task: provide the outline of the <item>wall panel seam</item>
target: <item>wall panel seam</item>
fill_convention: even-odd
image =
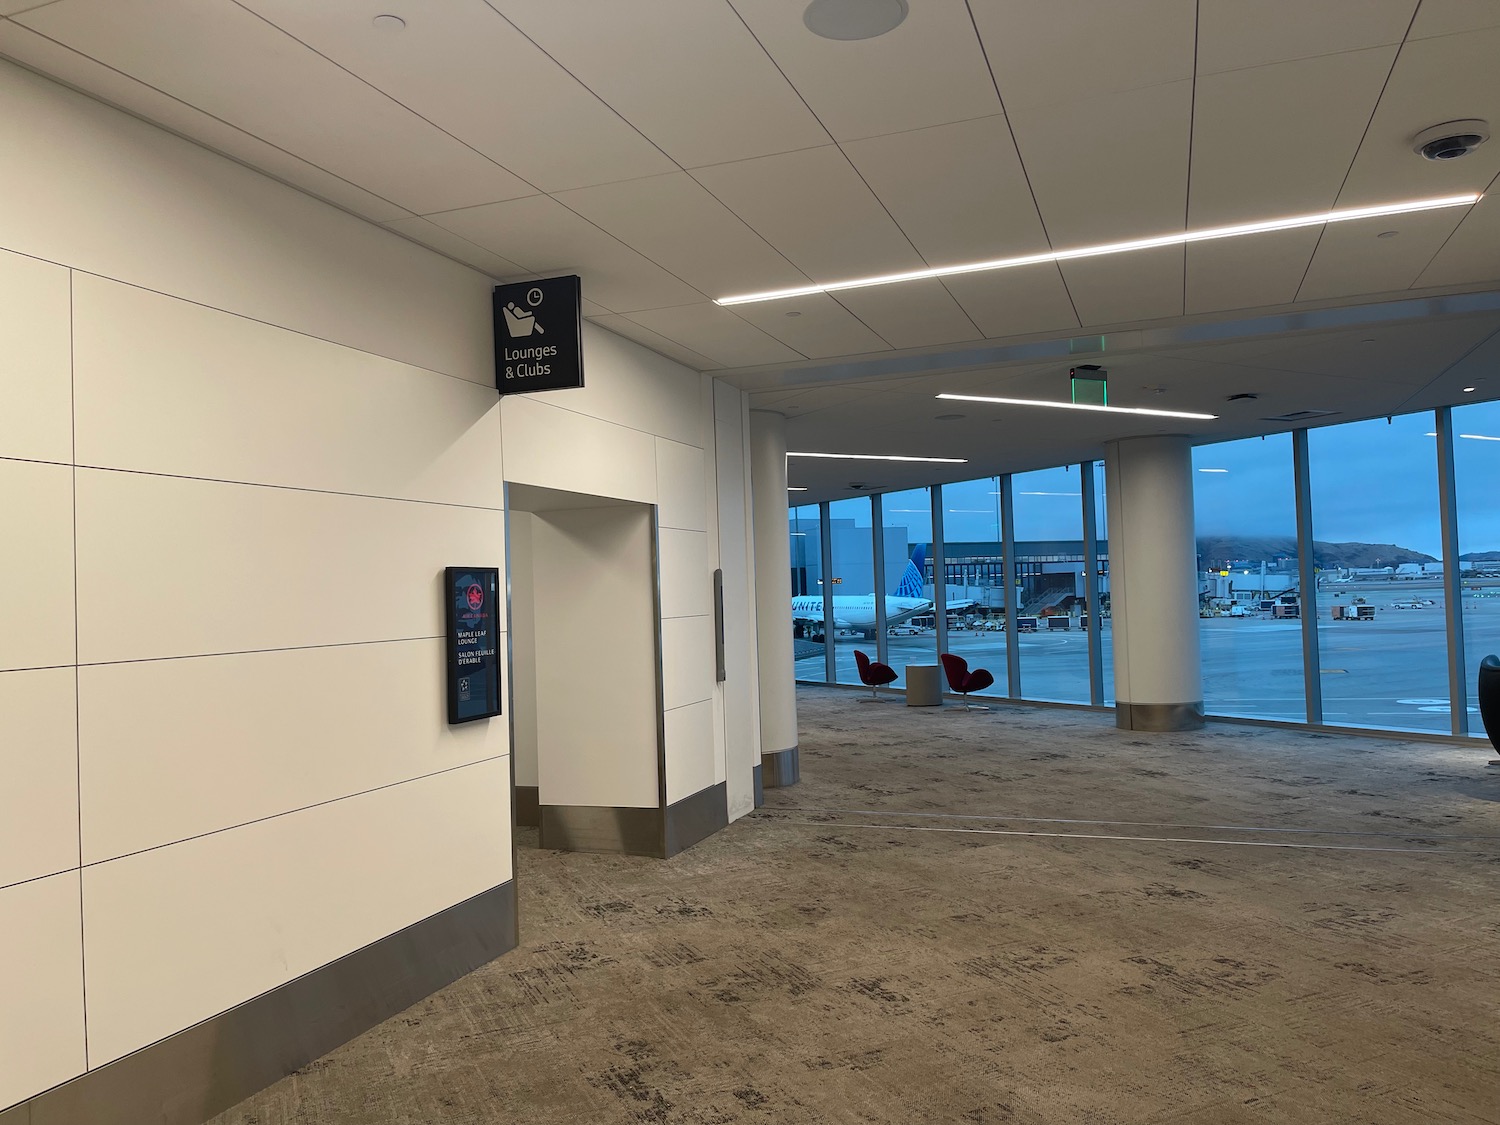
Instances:
[[[663,713],[665,714],[691,707],[699,706],[705,703],[713,703],[714,701],[711,695],[684,703],[664,708]]]
[[[81,866],[70,866],[64,868],[56,869],[37,875],[15,880],[4,884],[0,884],[0,892],[46,879],[74,873],[81,870]]]
[[[75,467],[73,461],[65,462],[40,458],[29,458],[0,455],[0,461],[14,462],[32,464],[53,465],[63,467]]]
[[[157,478],[220,484],[239,487],[260,488],[303,493],[461,509],[491,513],[503,512],[503,508],[446,501],[383,495],[267,482],[221,478],[92,464],[75,464],[74,468]]]
[[[461,770],[480,766],[509,758],[511,753],[506,752],[422,774],[334,797],[199,833],[185,837],[82,863],[80,870],[84,870],[205,838],[257,824],[264,823],[371,794],[426,780]]]
[[[82,1039],[84,1070],[89,1070],[89,1048],[87,982],[87,945],[83,883],[81,870],[83,858],[83,837],[81,693],[80,672],[77,663],[80,651],[78,565],[77,440],[76,365],[76,273],[70,269],[68,273],[69,308],[70,458],[73,463],[71,470],[74,641],[75,763],[75,794],[77,821],[78,900],[80,937],[80,998],[82,1021]]]
[[[76,665],[54,666],[59,667],[105,667],[117,665],[233,656],[306,651],[380,644],[397,644],[423,641],[444,640],[443,634],[410,637],[378,638],[364,640],[305,645],[294,645],[203,653],[184,653],[172,655],[82,662]],[[28,671],[42,669],[14,669]],[[500,630],[502,636],[509,630]]]
[[[677,614],[671,615],[663,613],[661,621],[677,620],[711,619],[714,615],[710,613]]]
[[[95,278],[212,311],[241,320],[258,324],[306,339],[315,340],[359,354],[392,362],[416,371],[488,389],[494,389],[491,380],[482,381],[428,367],[402,358],[360,348],[346,342],[318,335],[240,312],[118,278],[28,254],[6,247],[0,249],[39,261],[69,269],[71,273]],[[430,251],[434,256],[447,258],[435,251]],[[383,229],[382,224],[371,224]]]
[[[709,533],[706,528],[677,526],[672,524],[664,523],[660,525],[660,530],[666,530],[703,535],[707,537]]]

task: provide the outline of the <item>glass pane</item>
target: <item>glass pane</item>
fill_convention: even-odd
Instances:
[[[1024,698],[1086,703],[1090,700],[1084,613],[1084,600],[1081,484],[1076,465],[1019,474],[1012,476],[1018,592],[1017,602],[1022,694]]]
[[[1426,413],[1328,427],[1309,432],[1314,531],[1318,567],[1319,635],[1325,723],[1443,732],[1451,730],[1448,699],[1446,637],[1440,559],[1441,547],[1433,415]]]
[[[876,633],[871,498],[867,496],[834,501],[830,505],[831,554],[830,567],[835,629],[836,679],[838,683],[861,684],[853,652],[858,647],[872,660],[876,658]]]
[[[792,589],[793,646],[796,679],[826,682],[824,638],[823,577],[820,509],[816,504],[789,508],[789,522]]]
[[[1453,409],[1459,550],[1465,649],[1465,675],[1468,686],[1471,733],[1481,737],[1484,729],[1478,719],[1474,690],[1480,662],[1487,655],[1500,654],[1500,402],[1487,402]]]
[[[932,610],[931,555],[932,536],[930,490],[921,488],[883,495],[884,557],[887,606],[888,660],[899,676],[893,686],[904,687],[906,664],[936,664],[935,622]]]
[[[1303,670],[1296,526],[1294,466],[1291,434],[1282,434],[1202,446],[1193,450],[1195,519],[1200,577],[1199,589],[1204,701],[1206,713],[1305,722],[1307,716]]]
[[[1101,630],[1102,678],[1104,704],[1112,706],[1115,702],[1113,651],[1109,594],[1108,532],[1107,501],[1105,486],[1105,466],[1103,461],[1092,462],[1095,486],[1095,510],[1097,545],[1098,587],[1100,602],[1098,617]]]
[[[943,486],[946,585],[949,651],[967,660],[971,671],[982,668],[990,672],[995,682],[980,694],[1005,695],[1007,690],[1006,647],[1004,628],[1005,599],[999,478],[991,477]]]

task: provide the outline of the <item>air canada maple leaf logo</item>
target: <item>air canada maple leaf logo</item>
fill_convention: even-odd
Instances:
[[[471,610],[477,611],[483,606],[484,600],[484,592],[481,586],[477,584],[471,584],[467,590],[467,599],[468,605]]]

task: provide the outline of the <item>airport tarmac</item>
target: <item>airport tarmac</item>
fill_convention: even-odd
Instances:
[[[1325,723],[1446,734],[1450,732],[1444,601],[1439,583],[1379,582],[1320,588],[1319,640]],[[1206,710],[1211,714],[1305,722],[1300,622],[1259,614],[1241,618],[1219,617],[1200,620]],[[1072,629],[1020,635],[1021,698],[1061,702],[1088,703],[1087,633]],[[1466,678],[1472,687],[1480,658],[1500,651],[1500,597],[1464,595]],[[1007,690],[1005,634],[955,629],[949,633],[949,650],[994,673],[998,693]],[[907,664],[936,663],[934,633],[888,637],[889,661],[900,675]],[[874,658],[875,644],[855,636],[839,636],[836,641],[837,678],[840,683],[859,684],[853,653],[858,647]],[[797,679],[821,683],[824,677],[822,646],[798,641]],[[1334,621],[1330,615],[1333,604],[1350,604],[1356,596],[1377,607],[1373,621]],[[1113,702],[1111,622],[1104,620],[1102,639],[1106,702]],[[1470,697],[1471,734],[1482,735],[1477,709]],[[1395,603],[1428,602],[1419,608],[1395,608]]]

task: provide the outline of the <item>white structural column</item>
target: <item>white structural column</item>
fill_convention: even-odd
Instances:
[[[791,585],[786,477],[786,418],[768,410],[750,412],[750,445],[755,603],[757,625],[761,731],[761,784],[773,787],[793,784],[800,778],[791,613]]]
[[[1203,723],[1196,544],[1194,532],[1191,445],[1185,436],[1170,435],[1123,439],[1105,445],[1109,526],[1108,544],[1117,723],[1121,728],[1151,731],[1194,729]]]

